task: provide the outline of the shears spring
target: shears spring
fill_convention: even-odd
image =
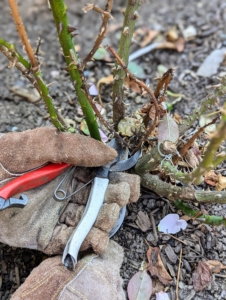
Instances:
[[[59,201],[63,201],[69,198],[74,195],[88,185],[94,180],[92,179],[86,183],[81,187],[79,188],[69,195],[67,195],[67,192],[63,189],[60,188],[61,186],[68,176],[72,174],[72,172],[74,172],[76,167],[73,166],[65,175],[56,188],[54,192],[54,196],[55,200]],[[59,196],[60,193],[63,196]]]

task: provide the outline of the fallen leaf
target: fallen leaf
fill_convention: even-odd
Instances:
[[[99,92],[100,89],[100,85],[103,84],[109,84],[113,82],[113,75],[110,75],[106,77],[102,77],[97,83],[97,88]]]
[[[199,164],[201,160],[201,157],[199,153],[197,154],[196,154],[197,152],[192,148],[190,148],[185,154],[185,158],[187,162],[192,168],[196,168]]]
[[[40,96],[36,89],[34,89],[31,93],[31,91],[25,88],[23,88],[19,86],[13,86],[10,90],[15,94],[27,99],[29,101],[32,103],[34,103],[38,101],[39,99],[40,101]]]
[[[121,120],[118,125],[118,129],[119,133],[123,135],[123,136],[127,136],[131,137],[132,136],[138,131],[144,132],[143,131],[143,124],[140,123],[142,122],[138,120],[138,119],[130,117],[128,117]]]
[[[146,232],[149,228],[150,230],[151,224],[151,222],[147,214],[141,211],[139,211],[137,215],[136,223],[139,228],[144,232]]]
[[[142,79],[146,78],[146,76],[142,67],[138,64],[134,62],[129,62],[128,66],[128,70],[138,78]]]
[[[112,61],[110,57],[109,53],[105,48],[99,47],[101,48],[98,48],[93,57],[96,60],[103,60],[108,62]]]
[[[210,282],[212,282],[212,274],[210,269],[208,265],[204,262],[200,261],[198,264],[198,266],[192,275],[193,285],[196,292],[201,291],[205,289]]]
[[[225,56],[226,48],[223,48],[219,49],[215,49],[215,50],[211,52],[211,54],[207,56],[203,63],[201,64],[197,71],[197,75],[200,76],[206,77],[210,77],[215,74],[217,74],[218,69],[220,65],[223,61]]]
[[[124,85],[128,88],[132,90],[131,91],[136,93],[139,94],[140,94],[141,90],[139,86],[135,81],[130,79],[129,77],[125,77],[124,81]]]
[[[209,172],[205,174],[204,179],[204,181],[208,184],[212,186],[216,186],[216,185],[218,181],[218,177],[212,169],[210,172],[209,170]]]
[[[162,77],[164,73],[166,73],[168,69],[167,67],[162,64],[159,64],[157,67],[157,77]]]
[[[182,229],[185,230],[187,226],[188,225],[186,221],[182,219],[180,219],[178,214],[168,214],[159,222],[158,229],[160,231],[169,234],[174,234],[178,232]]]
[[[173,119],[178,123],[176,124],[181,124],[182,122],[182,118],[178,113],[174,113]]]
[[[205,265],[206,263],[212,272],[213,273],[219,273],[221,270],[226,269],[226,265],[225,265],[220,262],[216,260],[207,260],[209,261],[205,261]]]
[[[162,43],[158,45],[157,45],[155,49],[173,49],[179,51],[177,52],[182,52],[184,49],[185,42],[184,38],[180,37],[177,41],[173,42],[165,41]]]
[[[156,293],[156,300],[170,300],[170,299],[167,293],[166,293],[162,291],[158,293]]]
[[[157,30],[148,30],[146,35],[144,36],[143,40],[140,44],[141,47],[144,47],[150,43],[151,43],[152,40],[158,35],[159,31]]]
[[[152,289],[153,289],[152,291],[152,295],[156,295],[155,294],[164,290],[164,286],[160,281],[158,278],[154,278],[152,281]]]
[[[161,282],[165,285],[172,283],[172,279],[171,277],[165,268],[161,259],[160,254],[160,250],[157,246],[153,248],[149,246],[149,248],[147,252],[148,264],[147,268],[149,272],[150,272],[152,276],[157,276]]]
[[[127,291],[129,300],[149,300],[151,296],[152,292],[152,281],[150,277],[147,273],[147,271],[140,271],[136,273],[130,280],[127,287]]]
[[[169,114],[165,114],[165,115],[161,121],[160,122],[158,128],[158,140],[159,144],[163,143],[165,141],[172,141],[170,142],[176,143],[179,138],[179,130],[178,125]]]
[[[226,188],[226,177],[221,175],[219,172],[218,177],[218,181],[216,185],[216,190],[220,191]]]

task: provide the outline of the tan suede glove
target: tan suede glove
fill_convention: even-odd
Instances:
[[[113,241],[110,241],[105,253],[100,258],[93,254],[86,256],[79,261],[78,262],[74,271],[68,271],[62,264],[60,256],[47,259],[34,269],[25,281],[12,296],[10,300],[58,300],[85,300],[125,300],[125,295],[122,288],[122,279],[120,278],[119,271],[123,258],[123,248]]]
[[[84,210],[86,202],[88,198],[90,187],[88,186],[76,194],[70,199],[58,203],[53,197],[53,192],[65,174],[62,174],[55,179],[44,185],[23,193],[28,197],[28,203],[23,209],[19,208],[9,208],[0,212],[0,241],[12,246],[36,249],[40,250],[48,254],[62,254],[65,245],[79,221]],[[0,135],[0,162],[2,165],[0,173],[1,180],[11,176],[11,174],[25,172],[49,162],[64,162],[79,166],[90,167],[103,165],[113,160],[117,154],[114,150],[106,146],[102,143],[87,137],[76,134],[62,133],[53,128],[46,127],[27,131],[20,133],[11,133]],[[118,218],[120,208],[130,202],[137,201],[139,194],[140,180],[138,176],[124,173],[112,173],[110,176],[110,182],[105,197],[105,202],[93,227],[87,236],[81,247],[81,251],[91,247],[97,253],[103,253],[107,246],[109,239],[108,234]],[[76,168],[74,174],[72,172],[61,187],[70,194],[72,192],[92,178],[93,168]]]

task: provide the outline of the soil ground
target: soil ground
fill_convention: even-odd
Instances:
[[[176,66],[174,78],[170,85],[170,91],[184,94],[183,99],[175,105],[174,110],[181,116],[188,116],[200,100],[211,91],[211,85],[218,83],[217,77],[226,74],[226,66],[221,63],[216,74],[210,78],[197,76],[197,70],[203,61],[213,50],[223,48],[226,44],[226,8],[225,1],[221,0],[210,1],[206,0],[195,1],[177,0],[167,0],[149,1],[145,0],[139,10],[140,17],[136,24],[136,28],[145,28],[159,30],[164,34],[173,26],[181,29],[193,25],[198,33],[192,40],[186,42],[184,51],[180,52],[167,49],[155,50],[136,60],[144,70],[145,74],[144,80],[153,88],[155,84],[154,78],[157,77],[161,65],[168,69]],[[123,225],[113,239],[124,247],[125,255],[121,271],[125,289],[129,280],[138,270],[142,261],[146,259],[147,246],[145,240],[151,245],[160,247],[163,261],[170,274],[174,280],[174,284],[168,290],[171,300],[175,299],[175,287],[178,265],[179,249],[183,248],[182,262],[179,285],[179,299],[193,299],[197,300],[206,299],[226,299],[226,272],[215,275],[211,284],[202,292],[195,292],[192,283],[192,273],[200,260],[219,260],[226,265],[226,230],[221,226],[216,228],[200,224],[191,220],[187,229],[174,236],[186,242],[186,246],[172,237],[158,232],[156,237],[153,230],[165,214],[176,211],[166,199],[161,199],[150,191],[142,190],[142,195],[138,203],[128,206],[128,213]],[[23,0],[19,1],[21,11],[31,44],[35,45],[38,37],[42,37],[42,71],[47,82],[55,82],[50,88],[51,94],[57,107],[61,108],[61,112],[64,117],[74,121],[77,114],[77,104],[72,104],[76,99],[67,75],[60,68],[65,67],[64,62],[56,36],[54,25],[46,1],[38,0]],[[11,90],[16,86],[33,92],[28,82],[14,69],[7,69],[7,62],[4,56],[0,54],[0,132],[20,131],[41,126],[50,125],[44,105],[41,101],[34,103],[29,102],[26,98],[17,95]],[[7,300],[29,274],[46,256],[36,251],[12,248],[6,245],[0,244],[0,300]],[[99,16],[92,12],[84,15],[81,9],[87,1],[66,1],[69,11],[70,23],[78,28],[78,35],[75,40],[75,44],[80,46],[80,58],[85,57],[92,45],[94,37],[97,33],[101,24]],[[13,21],[6,0],[1,0],[0,5],[0,37],[15,44],[21,52],[21,47]],[[87,72],[88,80],[96,83],[100,78],[111,75],[111,70],[106,62],[96,61],[88,65]],[[155,222],[146,232],[142,232],[136,224],[137,215],[139,211],[145,212],[149,217],[152,211]],[[129,115],[147,101],[133,92],[125,101],[128,105],[127,114]],[[114,19],[109,23],[117,25],[122,22],[121,9],[126,1],[116,1],[112,12]],[[106,109],[106,114],[108,118],[112,116],[109,87],[101,89],[102,99]],[[226,215],[226,205],[205,205],[204,208],[211,214]],[[103,42],[113,46],[116,50],[120,31],[114,29]],[[176,262],[168,253],[169,247],[176,256]],[[140,48],[139,44],[133,44],[131,53]],[[222,174],[226,176],[225,165],[221,165]],[[104,8],[105,1],[95,1]]]

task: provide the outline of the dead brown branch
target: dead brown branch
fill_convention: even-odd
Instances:
[[[85,69],[84,68],[89,60],[90,61],[97,50],[101,44],[105,36],[107,29],[108,20],[112,17],[111,14],[112,7],[113,3],[113,0],[108,0],[108,2],[106,6],[106,9],[104,10],[92,4],[88,5],[86,5],[90,7],[85,11],[92,10],[93,10],[99,13],[103,16],[102,23],[101,25],[99,34],[95,42],[93,47],[89,53],[84,60],[82,64],[81,69]],[[85,10],[86,6],[84,9]]]
[[[148,137],[152,131],[153,131],[157,124],[157,122],[159,118],[159,106],[155,96],[151,89],[141,81],[136,78],[136,76],[131,73],[125,65],[121,59],[117,54],[113,48],[109,46],[108,48],[109,50],[114,56],[129,78],[138,84],[140,88],[145,90],[150,96],[153,103],[155,107],[155,117],[153,122],[147,129],[145,135],[142,139],[139,144],[136,148],[133,153],[134,153],[139,150],[142,144]]]
[[[18,33],[20,37],[21,41],[25,48],[25,50],[28,56],[31,63],[33,69],[36,71],[38,70],[38,65],[39,67],[38,61],[34,54],[34,52],[28,40],[27,34],[21,17],[19,11],[18,7],[17,2],[16,0],[8,0],[9,5],[11,10],[12,16],[16,26]]]
[[[173,77],[173,73],[174,71],[172,68],[170,69],[162,75],[162,77],[158,79],[158,82],[154,92],[154,94],[156,98],[158,103],[161,104],[165,99],[165,94],[168,88],[168,86]],[[149,103],[148,107],[145,103],[145,109],[148,110],[146,114],[143,119],[145,126],[147,127],[150,121],[150,115],[152,112],[152,108],[153,104],[151,103]],[[142,111],[142,108],[141,109]]]

